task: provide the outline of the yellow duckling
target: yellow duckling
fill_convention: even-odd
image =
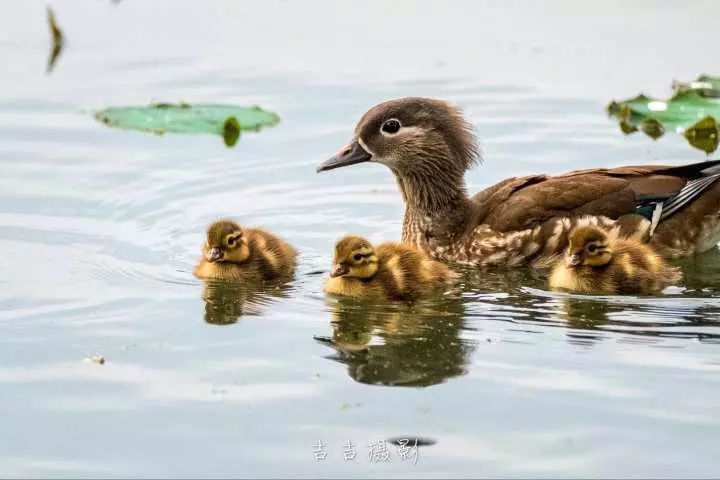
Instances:
[[[269,280],[282,277],[290,277],[294,271],[297,253],[295,249],[281,239],[270,233],[260,229],[253,228],[243,229],[235,222],[228,220],[219,220],[208,227],[206,243],[202,246],[203,255],[194,270],[194,274],[199,278],[244,281]]]
[[[615,294],[650,294],[657,293],[667,286],[682,280],[679,269],[668,266],[662,258],[648,245],[632,238],[620,238],[617,229],[607,231],[597,226],[584,226],[573,229],[569,235],[569,244],[564,257],[555,264],[550,277],[550,287],[554,289],[562,289],[584,293]]]
[[[407,300],[421,296],[444,284],[448,284],[458,276],[443,264],[430,259],[424,252],[410,245],[395,243],[384,243],[374,248],[364,237],[348,236],[336,243],[333,269],[324,289],[327,293],[366,298],[386,298],[396,300]]]

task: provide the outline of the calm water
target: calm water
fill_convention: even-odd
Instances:
[[[720,65],[700,47],[714,42],[715,12],[711,3],[631,2],[577,5],[573,2],[365,3],[107,1],[52,1],[68,44],[51,76],[44,73],[49,46],[43,1],[3,2],[0,8],[0,246],[0,476],[262,475],[426,475],[483,476],[720,475],[720,252],[714,251],[684,264],[686,283],[657,298],[567,296],[548,292],[540,273],[466,273],[461,290],[412,307],[327,300],[321,292],[336,238],[352,231],[376,241],[399,238],[402,208],[391,174],[378,165],[362,165],[316,176],[313,168],[347,140],[357,119],[369,106],[391,97],[417,95],[442,97],[465,107],[482,137],[486,162],[467,177],[472,192],[508,176],[628,163],[701,161],[703,156],[672,135],[655,142],[641,136],[623,137],[603,112],[605,102],[642,91],[667,95],[671,80],[720,71]],[[300,268],[292,284],[266,293],[220,284],[204,285],[190,275],[207,224],[221,215],[268,227],[291,241],[301,252]],[[109,129],[95,122],[87,111],[104,106],[179,100],[263,105],[282,116],[279,126],[243,136],[232,150],[214,136],[155,136]],[[393,445],[389,463],[369,463],[367,443],[383,439],[417,436],[430,445],[421,447],[417,464],[401,460]],[[320,439],[326,446],[327,460],[316,463],[312,452]],[[343,461],[343,444],[356,444],[356,460]],[[103,366],[83,360],[96,353],[108,359]]]

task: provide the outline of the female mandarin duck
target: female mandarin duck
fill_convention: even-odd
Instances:
[[[624,235],[649,240],[664,257],[681,257],[712,249],[720,239],[720,161],[710,161],[684,166],[634,166],[576,171],[557,176],[538,175],[509,178],[468,198],[463,175],[478,160],[478,146],[470,124],[463,118],[460,110],[440,100],[421,98],[403,98],[382,103],[372,108],[359,120],[352,142],[318,168],[318,172],[368,161],[384,164],[394,173],[406,206],[402,235],[403,242],[418,246],[437,259],[475,265],[543,265],[566,249],[569,230],[579,225],[620,226]]]
[[[564,257],[556,263],[550,276],[550,287],[554,289],[562,289],[584,293],[617,294],[641,294],[645,295],[658,293],[667,286],[680,281],[681,277],[679,269],[668,266],[662,258],[647,244],[634,239],[621,237],[618,228],[606,229],[595,226],[575,227],[569,234],[569,243]]]
[[[410,245],[389,242],[373,247],[364,237],[348,236],[339,241],[336,245],[331,277],[324,286],[327,293],[363,298],[386,298],[394,300],[411,300],[426,294],[444,284],[448,284],[456,278],[456,274],[443,264],[432,260],[423,252]]]
[[[281,239],[270,233],[260,229],[254,228],[243,229],[235,222],[228,220],[221,220],[214,223],[208,228],[206,241],[203,247],[203,255],[194,270],[194,274],[199,278],[241,281],[250,281],[269,280],[291,276],[294,271],[296,259],[296,250]]]

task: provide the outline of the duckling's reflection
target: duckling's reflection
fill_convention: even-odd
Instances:
[[[609,338],[609,334],[621,334],[625,342],[632,337],[635,341],[654,342],[662,338],[694,338],[706,342],[720,342],[720,335],[715,332],[720,316],[720,304],[716,301],[717,281],[720,277],[720,251],[714,251],[682,263],[684,280],[683,286],[682,298],[672,296],[678,292],[670,291],[657,297],[578,295],[547,291],[547,278],[544,272],[519,269],[508,271],[464,271],[462,289],[467,292],[471,290],[478,293],[499,293],[503,295],[482,298],[484,302],[498,305],[498,309],[505,310],[512,317],[513,329],[523,324],[556,326],[566,329],[567,342],[589,346]],[[515,318],[512,312],[523,312],[529,315]],[[697,302],[689,300],[688,296],[700,297]]]
[[[414,304],[382,303],[372,303],[350,298],[330,298],[329,302],[334,318],[332,322],[332,337],[315,337],[318,341],[335,349],[337,353],[327,358],[346,364],[350,377],[361,383],[394,386],[427,386],[440,383],[452,377],[464,374],[473,348],[472,343],[459,337],[463,324],[464,308],[461,300],[444,298],[432,303],[426,302]]]
[[[569,343],[591,345],[603,339],[603,326],[609,324],[611,314],[622,312],[627,306],[617,305],[603,301],[588,299],[569,297],[561,300],[558,306],[557,314],[565,323],[568,328],[566,334]]]
[[[205,313],[204,318],[207,323],[218,325],[227,325],[236,323],[242,315],[259,315],[265,306],[271,303],[278,298],[287,298],[292,289],[287,281],[252,283],[242,283],[214,280],[208,280],[205,284],[202,297],[205,303]]]
[[[568,342],[590,344],[603,339],[609,333],[619,333],[627,337],[635,337],[637,341],[653,342],[661,338],[696,338],[701,341],[716,342],[720,340],[720,335],[713,332],[718,326],[716,318],[720,318],[720,309],[715,305],[702,304],[690,305],[685,302],[657,304],[648,298],[629,297],[625,299],[602,297],[596,298],[568,297],[559,302],[557,314],[560,319],[564,320],[569,328],[567,332]]]

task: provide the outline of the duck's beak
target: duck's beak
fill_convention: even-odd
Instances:
[[[569,267],[576,267],[580,265],[582,261],[581,256],[578,254],[571,254],[573,255],[569,255],[566,259],[566,265]]]
[[[342,264],[335,264],[330,274],[330,276],[334,278],[335,277],[341,276],[346,274],[349,272],[349,268],[346,266]]]
[[[317,173],[354,164],[365,162],[371,160],[372,155],[363,148],[357,140],[353,140],[352,142],[342,148],[332,157],[316,168]]]
[[[223,253],[222,252],[219,248],[215,247],[208,249],[206,253],[206,257],[207,261],[211,262],[211,263],[219,260],[223,257]]]

